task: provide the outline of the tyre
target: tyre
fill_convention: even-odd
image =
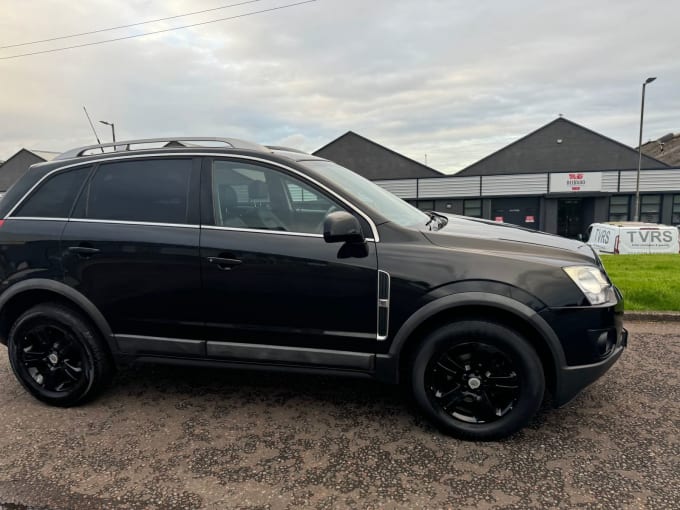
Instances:
[[[539,357],[529,342],[519,334],[503,325],[475,320],[470,320],[449,324],[430,333],[423,341],[412,360],[410,375],[411,389],[416,402],[426,415],[444,432],[463,439],[484,440],[500,439],[512,434],[527,424],[541,405],[545,390],[544,371]]]
[[[24,313],[13,324],[8,337],[8,355],[13,372],[22,385],[36,398],[51,405],[66,407],[76,405],[87,401],[101,391],[110,380],[113,374],[113,365],[108,349],[98,331],[76,311],[57,303],[46,303],[35,306]]]

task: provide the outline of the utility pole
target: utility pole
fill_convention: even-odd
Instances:
[[[640,221],[640,178],[642,154],[641,146],[642,147],[643,126],[645,94],[646,85],[656,80],[656,77],[649,77],[642,85],[641,113],[640,114],[639,142],[638,147],[638,162],[636,180],[636,188],[634,212],[634,221]]]

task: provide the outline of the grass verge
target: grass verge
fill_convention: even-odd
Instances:
[[[602,255],[601,258],[612,281],[621,291],[625,299],[625,308],[629,310],[652,311],[680,311],[680,254],[648,254],[646,255]]]

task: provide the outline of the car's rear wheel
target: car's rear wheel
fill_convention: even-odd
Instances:
[[[16,377],[31,394],[41,401],[58,406],[72,406],[83,402],[95,396],[109,381],[113,373],[113,364],[106,346],[102,340],[98,331],[76,311],[57,303],[48,303],[38,305],[28,310],[17,319],[11,328],[8,339],[8,350],[10,363]]]
[[[449,324],[430,333],[423,341],[412,362],[411,369],[411,385],[415,400],[428,417],[442,430],[452,435],[467,439],[488,440],[506,437],[526,425],[540,407],[545,389],[544,373],[540,359],[530,343],[516,332],[500,324],[469,320]]]

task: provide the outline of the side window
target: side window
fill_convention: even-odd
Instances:
[[[18,217],[68,218],[70,212],[77,195],[88,174],[90,167],[86,167],[58,173],[50,177],[37,188],[23,203],[12,216]]]
[[[99,166],[91,180],[86,193],[81,197],[74,216],[90,219],[168,223],[187,223],[191,169],[192,159],[158,159],[120,162],[103,164]]]
[[[283,231],[302,233],[321,234],[325,215],[332,210],[344,209],[319,191],[300,180],[277,170],[245,163],[218,160],[213,163],[212,178],[213,211],[216,225],[225,227]]]

